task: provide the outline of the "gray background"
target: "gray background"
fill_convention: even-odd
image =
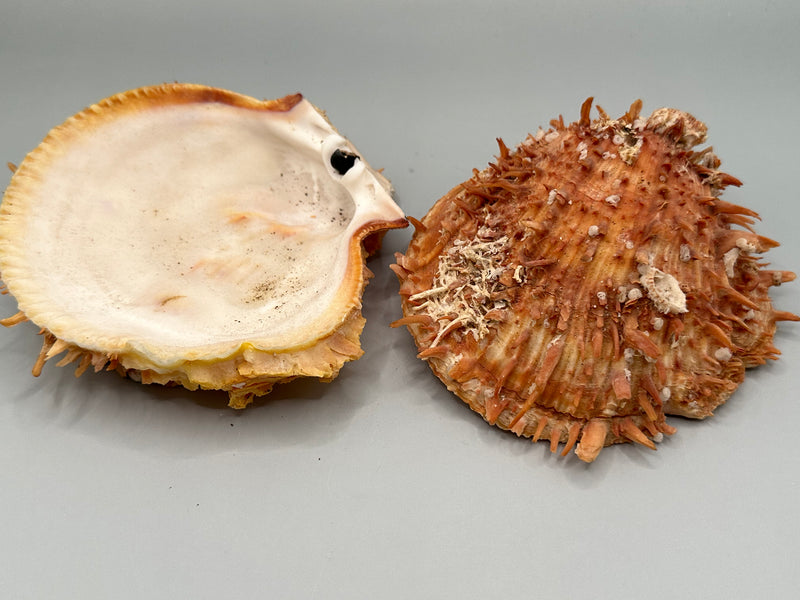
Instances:
[[[634,446],[607,448],[590,467],[489,427],[446,390],[418,359],[408,332],[387,327],[400,314],[396,280],[387,267],[411,236],[408,230],[388,234],[365,297],[364,359],[346,366],[334,384],[292,383],[255,408],[237,414],[219,406],[220,396],[141,386],[109,374],[74,378],[71,370],[48,365],[38,380],[29,376],[40,342],[31,323],[0,332],[0,592],[3,598],[326,598],[530,597],[793,598],[800,583],[798,568],[800,458],[797,452],[800,324],[783,324],[776,338],[784,358],[751,373],[732,399],[705,423],[670,418],[679,432],[653,452]],[[724,169],[746,183],[724,195],[761,213],[758,232],[783,243],[766,257],[776,268],[798,270],[798,99],[800,95],[800,5],[796,2],[396,2],[74,2],[5,2],[0,13],[0,161],[19,162],[51,128],[88,104],[125,89],[174,80],[211,84],[262,98],[300,91],[324,110],[375,167],[384,167],[406,212],[420,218],[439,196],[493,158],[498,135],[511,146],[558,114],[575,121],[581,102],[590,95],[612,115],[620,115],[636,97],[644,99],[646,113],[665,104],[686,110],[705,121]],[[800,313],[800,283],[773,289],[777,307]],[[0,297],[2,317],[17,311],[12,297]]]

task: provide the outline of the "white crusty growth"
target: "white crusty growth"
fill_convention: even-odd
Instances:
[[[490,298],[498,285],[500,276],[505,269],[502,265],[509,239],[505,236],[495,239],[482,239],[478,236],[470,241],[457,240],[451,248],[440,256],[437,273],[432,288],[408,298],[411,303],[421,302],[416,306],[416,312],[429,315],[439,326],[439,333],[430,346],[435,346],[444,334],[460,327],[479,339],[488,334],[489,311],[503,308],[502,302],[499,306]],[[520,278],[520,270],[518,266],[514,271],[515,277]]]
[[[641,264],[639,268],[640,276],[639,282],[645,289],[649,297],[653,302],[657,310],[663,313],[672,313],[677,314],[687,312],[686,297],[675,277],[649,265]]]

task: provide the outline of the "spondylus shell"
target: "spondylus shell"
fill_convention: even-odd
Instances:
[[[44,345],[33,371],[37,376],[46,360],[66,352],[59,365],[79,360],[78,374],[89,367],[114,369],[147,383],[177,383],[186,387],[226,390],[232,406],[242,407],[277,383],[305,375],[330,381],[345,362],[361,356],[359,338],[364,322],[359,309],[368,273],[362,241],[407,223],[391,197],[388,180],[372,169],[316,108],[298,94],[267,102],[201,85],[173,84],[137,89],[110,97],[86,109],[56,127],[16,170],[0,207],[0,271],[5,284],[19,304],[18,314],[3,321],[4,325],[30,320],[43,329]]]
[[[583,105],[579,122],[566,126],[560,118],[510,151],[501,141],[497,161],[441,198],[420,223],[414,219],[416,231],[405,255],[399,254],[394,269],[400,280],[404,316],[395,325],[408,325],[423,358],[442,381],[490,423],[534,439],[549,439],[554,452],[562,441],[565,455],[574,445],[581,460],[592,462],[604,446],[629,440],[649,446],[675,430],[665,422],[666,413],[704,419],[732,394],[746,370],[778,355],[772,343],[776,320],[798,320],[794,314],[773,310],[767,288],[795,278],[790,272],[764,270],[757,255],[777,244],[751,231],[755,212],[720,199],[722,189],[741,182],[718,170],[719,160],[710,150],[692,150],[707,137],[705,125],[686,113],[672,109],[658,109],[647,120],[639,118],[640,101],[620,119],[612,120],[600,109],[600,119],[590,121],[591,98]]]

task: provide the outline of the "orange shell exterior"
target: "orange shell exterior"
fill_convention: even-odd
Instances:
[[[510,151],[500,140],[497,161],[442,197],[417,226],[406,255],[398,254],[393,269],[399,278],[404,317],[394,324],[408,326],[422,357],[445,384],[490,423],[534,440],[549,440],[553,451],[564,442],[563,455],[574,447],[579,458],[590,463],[605,445],[633,441],[650,447],[675,429],[666,423],[665,414],[705,419],[734,392],[747,369],[778,357],[772,342],[777,320],[798,320],[794,314],[773,310],[767,288],[795,278],[791,272],[765,270],[757,255],[778,244],[751,231],[756,212],[719,199],[723,188],[742,183],[719,170],[719,161],[710,148],[698,152],[691,149],[705,140],[706,126],[686,113],[672,109],[658,109],[646,120],[639,117],[641,102],[635,102],[628,113],[613,121],[601,110],[599,119],[590,121],[591,98],[582,107],[580,122],[566,126],[560,118]]]

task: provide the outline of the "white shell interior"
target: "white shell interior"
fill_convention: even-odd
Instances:
[[[259,111],[218,103],[166,105],[128,112],[74,132],[36,173],[35,197],[28,196],[21,234],[25,253],[2,267],[10,282],[17,280],[8,269],[25,269],[25,290],[13,290],[27,316],[63,339],[91,349],[135,351],[165,366],[180,359],[225,357],[246,341],[259,349],[281,349],[311,343],[334,327],[359,300],[345,281],[351,239],[366,222],[399,220],[403,214],[390,197],[388,183],[359,159],[343,176],[331,167],[330,158],[335,149],[356,152],[305,99],[288,112]]]

